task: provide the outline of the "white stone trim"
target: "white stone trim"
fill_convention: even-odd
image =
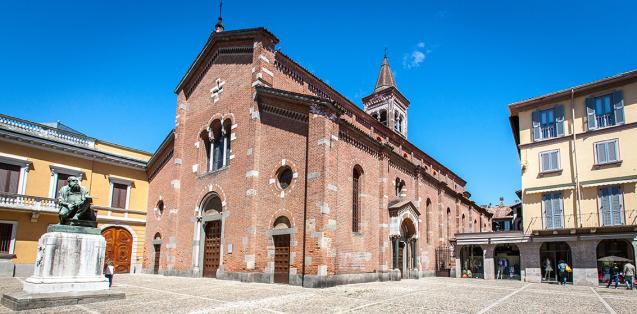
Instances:
[[[29,166],[30,168],[31,162],[26,157],[15,155],[10,154],[0,153],[0,162],[8,164],[15,165],[20,167],[20,173],[18,181],[18,189],[17,194],[26,194],[26,185]]]
[[[120,227],[125,229],[130,233],[133,238],[131,257],[131,263],[130,267],[131,273],[135,273],[135,268],[137,256],[138,240],[137,234],[135,232],[130,226],[121,224],[105,224],[100,227],[102,231],[110,227]],[[141,272],[141,269],[139,269],[139,272]]]
[[[11,238],[9,248],[8,254],[14,254],[15,250],[16,235],[18,223],[17,221],[0,220],[0,223],[9,224],[13,225],[12,226]]]
[[[57,198],[56,191],[58,178],[58,174],[61,173],[69,175],[78,177],[80,185],[82,180],[84,176],[84,170],[80,168],[55,163],[50,165],[49,166],[51,173],[51,177],[49,189],[49,198],[53,198],[53,199]]]
[[[130,203],[131,188],[134,183],[134,180],[122,177],[112,176],[114,175],[109,175],[110,188],[109,203],[109,207],[113,207],[112,201],[112,197],[114,185],[114,183],[122,184],[127,186],[127,191],[125,208],[123,209],[129,209]],[[129,213],[125,213],[125,217],[127,218]]]

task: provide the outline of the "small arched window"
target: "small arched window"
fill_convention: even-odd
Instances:
[[[452,235],[451,228],[451,212],[450,208],[447,208],[447,239],[450,239]]]
[[[397,197],[401,196],[402,193],[406,184],[404,180],[400,180],[399,178],[396,178],[395,185],[395,193]]]
[[[387,111],[385,110],[381,110],[380,112],[380,116],[379,120],[383,125],[387,126]]]
[[[164,204],[163,200],[159,200],[156,206],[157,212],[157,217],[161,217],[164,211]]]
[[[207,132],[202,133],[202,136],[206,150],[207,164],[207,171],[212,171],[220,169],[227,166],[229,162],[231,153],[231,121],[227,118],[223,124],[218,120],[213,121]]]
[[[361,209],[360,206],[360,180],[362,172],[358,167],[354,167],[353,171],[352,202],[352,232],[360,232]]]
[[[465,214],[463,214],[462,217],[461,225],[462,231],[464,234],[465,228]]]

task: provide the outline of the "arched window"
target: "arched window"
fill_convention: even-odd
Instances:
[[[461,225],[462,231],[464,234],[465,228],[465,214],[463,214],[462,217]]]
[[[156,206],[157,212],[157,217],[161,217],[164,211],[164,204],[163,200],[159,200]]]
[[[404,180],[400,180],[400,178],[396,178],[395,185],[395,193],[397,197],[400,197],[403,191],[406,184]]]
[[[447,240],[451,238],[451,212],[450,208],[447,208]]]
[[[427,243],[431,243],[431,234],[430,230],[431,226],[431,200],[428,198],[426,201],[425,223],[426,225],[426,239]]]
[[[360,232],[361,209],[360,208],[360,180],[362,172],[358,166],[353,168],[353,179],[352,202],[352,232]]]
[[[379,120],[383,125],[387,126],[387,114],[386,110],[381,110],[380,112],[380,116]]]
[[[206,150],[207,164],[207,170],[212,171],[220,169],[227,166],[230,158],[231,126],[231,121],[227,119],[223,124],[218,120],[213,121],[207,133],[202,134]]]
[[[378,121],[379,120],[379,116],[378,112],[375,112],[370,115],[374,118],[374,119]]]
[[[471,231],[474,232],[475,232],[475,227],[477,224],[477,220],[474,219],[474,222],[473,222]]]
[[[395,112],[394,117],[394,127],[396,131],[400,132],[400,120],[399,113],[397,112]]]
[[[214,214],[214,212],[221,213],[223,205],[221,200],[217,194],[213,192],[208,194],[202,202],[201,211],[204,214]]]

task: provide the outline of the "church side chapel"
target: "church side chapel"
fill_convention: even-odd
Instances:
[[[473,202],[462,178],[408,141],[408,110],[410,102],[398,89],[386,53],[383,58],[376,84],[370,95],[362,99],[364,110],[276,48],[280,40],[264,28],[225,30],[220,17],[215,29],[175,90],[177,97],[175,126],[149,162],[149,206],[156,214],[148,216],[144,258],[144,271],[162,274],[323,287],[341,284],[450,274],[454,267],[453,249],[449,243],[457,232],[478,232],[491,229],[491,214]]]

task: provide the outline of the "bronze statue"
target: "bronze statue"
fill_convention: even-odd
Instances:
[[[61,190],[58,197],[59,215],[60,225],[71,225],[92,227],[96,227],[96,217],[95,212],[91,209],[92,197],[88,195],[87,189],[79,185],[79,178],[72,176],[67,178],[67,184]]]

